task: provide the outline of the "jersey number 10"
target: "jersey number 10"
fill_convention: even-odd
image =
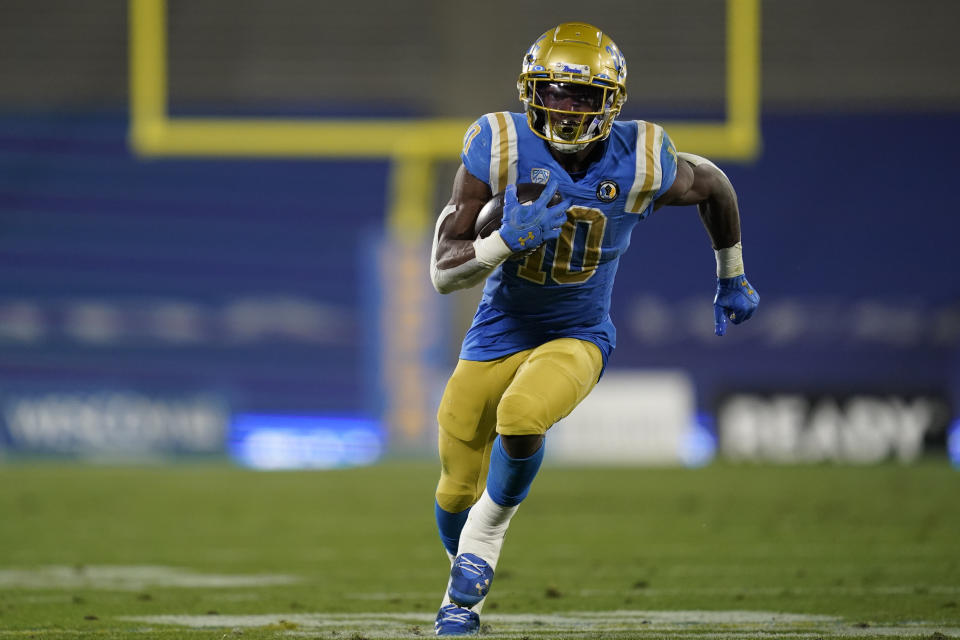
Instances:
[[[606,218],[600,209],[580,206],[571,206],[567,211],[567,219],[557,240],[552,265],[546,266],[550,270],[552,279],[559,284],[573,284],[585,282],[593,275],[600,261],[602,244],[606,223]],[[518,276],[540,285],[544,284],[546,280],[545,257],[545,243],[528,256],[518,270]],[[574,253],[574,242],[578,236],[585,239],[583,250],[582,268],[575,270],[571,267]],[[586,234],[577,234],[580,225],[586,225]]]

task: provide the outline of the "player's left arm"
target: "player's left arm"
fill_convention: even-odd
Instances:
[[[736,192],[726,175],[714,164],[705,158],[680,151],[677,155],[676,177],[673,183],[656,201],[654,207],[697,205],[701,220],[711,240],[716,255],[718,284],[714,302],[715,318],[715,334],[721,335],[725,334],[727,319],[738,325],[752,317],[759,303],[759,295],[746,279],[743,264],[739,212]]]

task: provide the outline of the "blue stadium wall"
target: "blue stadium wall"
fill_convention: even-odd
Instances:
[[[377,419],[381,413],[376,246],[382,236],[389,166],[384,162],[143,160],[127,149],[125,116],[117,114],[0,115],[0,393],[6,422],[31,399],[118,393],[165,403],[162,410],[184,410],[201,405],[216,413],[322,414]],[[611,368],[683,368],[694,378],[699,407],[710,412],[722,395],[741,390],[935,393],[960,407],[960,270],[955,247],[960,231],[950,150],[960,146],[960,114],[766,116],[763,120],[764,153],[754,165],[723,165],[740,194],[747,273],[763,298],[757,318],[719,338],[712,335],[713,256],[695,209],[662,209],[638,226],[619,272],[612,311],[620,333]],[[175,438],[164,446],[191,448]]]

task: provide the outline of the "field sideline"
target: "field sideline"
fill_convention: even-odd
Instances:
[[[545,466],[513,524],[482,620],[486,636],[509,638],[889,638],[960,639],[960,473],[939,460],[914,466],[842,467],[773,467],[714,465],[700,469],[577,469]],[[370,468],[307,473],[254,473],[215,463],[137,468],[8,463],[0,468],[0,638],[180,638],[195,639],[312,637],[351,640],[429,636],[446,575],[445,559],[432,523],[432,495],[438,470],[433,462],[393,462]]]

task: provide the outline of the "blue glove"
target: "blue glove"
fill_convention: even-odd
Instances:
[[[759,303],[759,295],[746,279],[745,274],[730,278],[719,278],[714,302],[715,322],[715,334],[722,337],[725,333],[728,319],[735,324],[739,324],[749,319],[754,313]]]
[[[504,195],[504,205],[500,236],[512,252],[526,251],[537,247],[546,241],[557,238],[566,219],[566,211],[570,205],[570,200],[565,200],[551,207],[547,205],[557,190],[559,183],[555,180],[551,180],[536,201],[526,204],[520,204],[517,198],[515,184],[507,185]]]

